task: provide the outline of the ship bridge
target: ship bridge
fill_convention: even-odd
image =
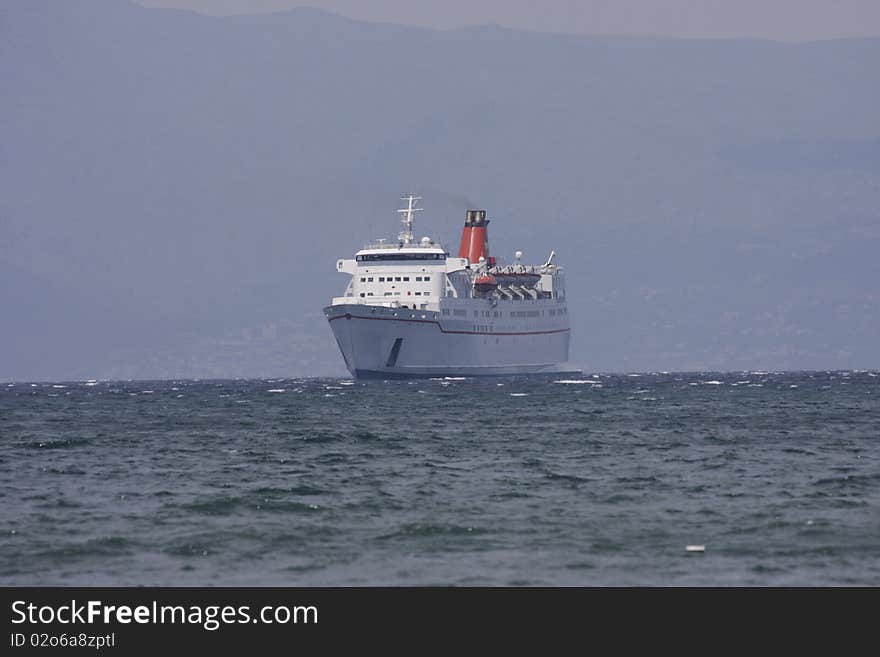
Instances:
[[[458,258],[449,258],[446,250],[428,236],[416,241],[413,234],[413,214],[420,210],[416,205],[420,198],[409,194],[401,200],[407,201],[407,207],[397,211],[402,215],[403,229],[394,243],[380,240],[368,244],[356,253],[354,259],[341,259],[337,261],[337,271],[348,274],[352,277],[343,296],[334,298],[332,304],[361,304],[436,310],[446,290],[447,282],[446,274],[449,267],[455,270],[467,265]]]

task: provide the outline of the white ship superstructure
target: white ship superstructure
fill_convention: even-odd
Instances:
[[[324,310],[349,371],[357,378],[381,378],[534,374],[572,371],[567,366],[570,333],[563,274],[553,252],[542,266],[521,265],[519,251],[513,264],[501,267],[489,253],[485,210],[468,210],[458,256],[454,257],[429,237],[414,240],[413,223],[419,197],[411,194],[404,198],[408,206],[400,211],[404,228],[393,243],[376,242],[357,252],[354,259],[337,260],[337,270],[351,277],[343,295],[335,298]]]

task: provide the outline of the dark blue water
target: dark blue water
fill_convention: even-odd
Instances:
[[[817,585],[850,584],[880,585],[880,378],[875,371],[818,373],[651,374],[584,377],[577,383],[509,379],[355,383],[335,380],[184,381],[4,384],[0,390],[0,583],[10,585],[447,585]],[[687,545],[705,545],[705,552],[687,552]]]

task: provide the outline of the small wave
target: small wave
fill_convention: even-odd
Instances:
[[[482,531],[471,526],[464,526],[451,524],[413,523],[409,523],[400,526],[397,531],[377,537],[381,540],[386,540],[398,538],[425,538],[443,536],[456,536],[480,534]]]
[[[67,439],[53,439],[41,441],[32,441],[25,444],[25,447],[32,449],[64,449],[82,446],[86,446],[90,444],[90,440],[86,438],[69,438]]]

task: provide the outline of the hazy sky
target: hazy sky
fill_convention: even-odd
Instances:
[[[137,0],[145,6],[185,8],[213,14],[251,13],[277,11],[299,6],[314,6],[359,19],[443,28],[494,23],[510,27],[547,31],[593,34],[650,34],[686,37],[758,37],[792,41],[846,37],[880,36],[880,0],[441,0],[266,0]]]

